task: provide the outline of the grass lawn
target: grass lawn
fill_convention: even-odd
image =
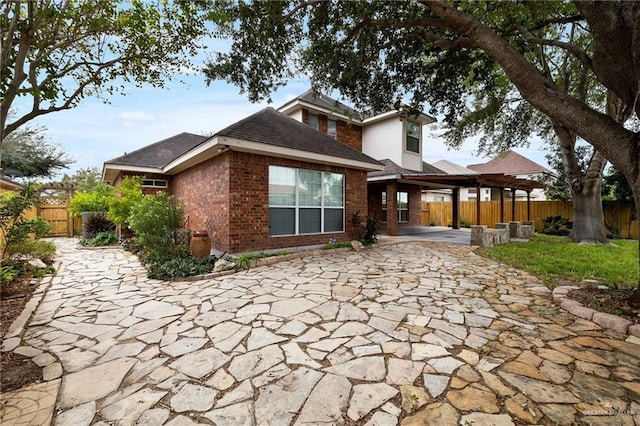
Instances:
[[[639,273],[638,268],[638,241],[626,240],[613,240],[610,246],[584,245],[578,245],[563,237],[543,235],[534,235],[529,243],[512,243],[491,247],[480,248],[476,252],[481,255],[529,272],[539,277],[544,283],[553,288],[568,281],[578,282],[584,279],[594,279],[612,288],[632,288],[637,286]]]

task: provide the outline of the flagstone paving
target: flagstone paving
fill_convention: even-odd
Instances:
[[[640,425],[640,339],[605,329],[590,321],[572,315],[553,304],[549,290],[528,274],[473,255],[469,246],[421,242],[382,245],[359,252],[345,252],[300,258],[213,279],[190,282],[166,282],[149,279],[135,257],[118,249],[78,250],[74,239],[56,239],[62,264],[23,333],[2,348],[29,356],[44,369],[46,382],[1,395],[0,422],[4,425],[40,424],[71,425],[290,425],[360,424],[365,425],[418,425],[609,424]]]

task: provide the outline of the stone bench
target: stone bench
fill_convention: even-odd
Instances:
[[[473,225],[471,228],[471,245],[477,245],[483,247],[491,247],[495,245],[508,243],[510,239],[508,230],[503,228],[495,228],[497,229],[489,228],[484,225]]]

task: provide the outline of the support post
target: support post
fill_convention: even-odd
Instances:
[[[512,221],[516,221],[516,190],[513,188],[511,188],[512,194],[512,210],[511,219]]]
[[[476,187],[476,225],[481,225],[481,188],[479,184]]]
[[[391,181],[387,183],[387,235],[392,236],[398,235],[398,220],[397,197],[397,181]]]
[[[460,229],[460,187],[455,187],[452,192],[452,229]]]
[[[503,223],[505,222],[504,215],[504,188],[500,188],[500,222]]]
[[[527,191],[527,221],[531,221],[531,201],[530,194],[531,196],[531,191]]]

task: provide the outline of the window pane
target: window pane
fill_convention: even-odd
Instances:
[[[408,193],[406,192],[398,192],[397,195],[397,208],[400,209],[408,209]]]
[[[420,124],[408,121],[406,123],[406,150],[409,151],[419,153],[420,129]]]
[[[325,209],[324,214],[324,232],[343,232],[343,209]]]
[[[398,211],[399,215],[399,219],[398,217],[399,222],[408,222],[409,218],[409,211],[407,210],[400,210]]]
[[[324,173],[324,206],[338,206],[340,207],[344,206],[344,175],[340,174],[330,173]]]
[[[335,139],[337,136],[337,128],[336,121],[334,120],[329,119],[327,123],[327,135]]]
[[[290,235],[295,234],[295,208],[269,208],[269,235]]]
[[[299,234],[317,233],[321,233],[321,209],[317,208],[300,208],[299,211]]]
[[[301,169],[299,172],[298,192],[299,198],[299,206],[321,206],[322,178],[322,172]]]
[[[382,203],[382,208],[385,209],[386,209],[387,205],[387,196],[386,191],[382,191],[381,197]]]
[[[319,126],[318,125],[318,116],[315,114],[309,114],[308,117],[308,123],[309,127],[314,128],[312,129],[318,130]]]
[[[274,206],[295,206],[296,169],[291,168],[276,166],[269,166],[269,205]]]

